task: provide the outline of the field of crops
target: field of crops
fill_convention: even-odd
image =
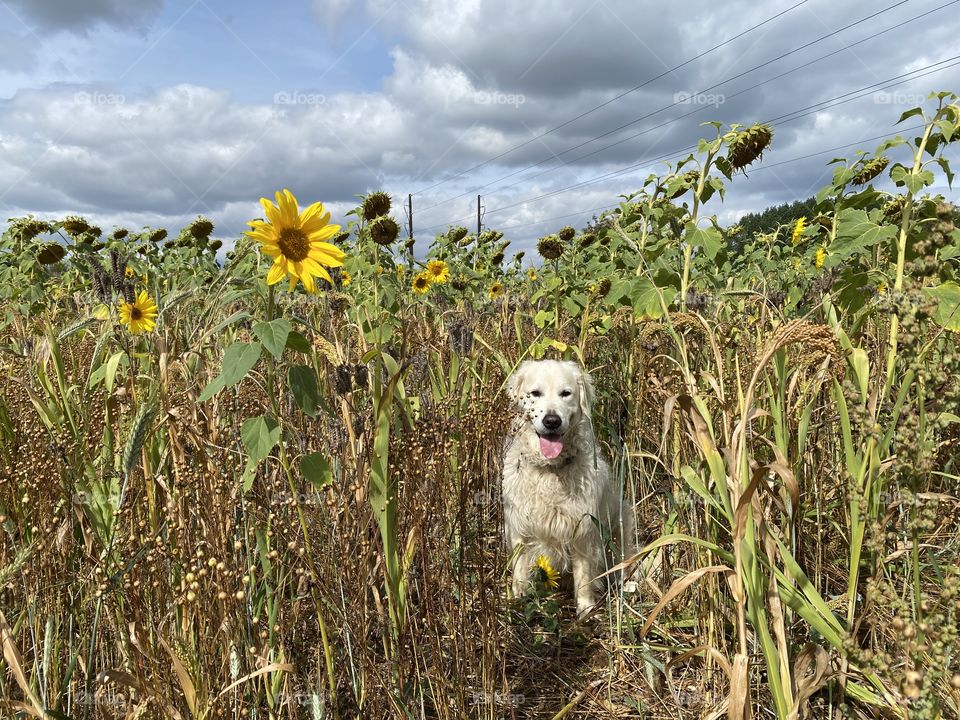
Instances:
[[[944,92],[902,118],[923,123],[919,132],[833,162],[833,178],[798,219],[757,234],[716,222],[724,191],[768,150],[777,128],[708,124],[698,150],[581,230],[567,227],[538,241],[538,256],[509,253],[503,233],[454,227],[428,241],[407,239],[386,192],[368,194],[343,227],[332,226],[322,207],[282,190],[219,264],[213,223],[202,217],[180,232],[104,230],[75,215],[56,221],[14,218],[0,244],[0,717],[90,718],[960,718],[960,213],[930,188],[954,180],[946,156],[960,137],[958,97]],[[609,592],[594,613],[578,622],[569,591],[538,581],[526,597],[510,598],[498,483],[504,437],[513,413],[502,387],[521,359],[574,358],[592,372],[597,388],[595,431],[638,518],[637,590]]]

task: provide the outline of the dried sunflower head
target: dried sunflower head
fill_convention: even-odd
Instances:
[[[372,221],[369,226],[370,235],[374,242],[382,246],[387,246],[396,240],[399,234],[400,230],[399,224],[391,217],[387,216],[379,216]]]
[[[189,225],[187,230],[190,235],[197,239],[204,239],[210,236],[214,229],[214,226],[212,222],[203,216],[197,218],[194,222]]]
[[[365,196],[360,207],[365,220],[371,221],[378,217],[386,215],[391,210],[391,198],[385,191],[378,191]]]
[[[60,261],[66,256],[66,250],[64,246],[56,242],[44,243],[37,256],[38,262],[42,265],[50,265]]]
[[[560,257],[563,252],[563,245],[558,235],[549,235],[542,238],[538,241],[537,248],[540,255],[547,260],[554,260]]]
[[[764,124],[756,124],[749,127],[739,129],[733,132],[728,142],[727,159],[733,171],[744,169],[757,160],[770,145],[772,140],[772,131],[770,127]]]
[[[855,185],[865,185],[882,173],[889,163],[889,159],[884,156],[880,156],[863,163],[859,169],[858,173],[852,178],[851,183]]]
[[[569,243],[576,236],[576,232],[574,228],[570,226],[565,226],[558,231],[557,235],[561,241],[565,243]]]
[[[83,218],[79,216],[69,216],[62,221],[61,225],[70,235],[75,236],[79,235],[87,231],[90,227],[88,222]]]
[[[462,226],[456,226],[448,230],[446,236],[447,240],[451,242],[458,242],[462,240],[467,236],[468,232],[467,228]]]

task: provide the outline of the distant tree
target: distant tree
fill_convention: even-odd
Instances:
[[[790,227],[801,217],[811,218],[815,204],[815,197],[769,207],[761,211],[747,214],[741,217],[737,224],[739,230],[730,237],[730,252],[739,253],[745,243],[751,238],[759,234],[772,233],[779,227],[785,226]],[[789,237],[789,231],[786,236]]]

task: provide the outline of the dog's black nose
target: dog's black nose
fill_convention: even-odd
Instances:
[[[562,420],[559,415],[552,413],[548,413],[542,418],[542,423],[545,428],[552,431],[559,429],[562,424]]]

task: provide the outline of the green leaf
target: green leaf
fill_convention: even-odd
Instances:
[[[291,331],[291,326],[288,320],[281,318],[268,322],[261,322],[253,326],[253,331],[260,340],[265,348],[277,359],[281,358],[284,349],[286,345],[287,339]]]
[[[920,192],[923,188],[933,183],[935,178],[932,172],[928,170],[922,170],[915,172],[909,170],[902,165],[897,164],[891,171],[890,174],[891,179],[899,186],[905,186],[911,193],[916,194]]]
[[[660,298],[661,291],[664,295],[664,302],[668,304],[676,293],[672,288],[661,290],[651,281],[645,278],[639,278],[634,280],[630,295],[635,315],[641,317],[660,318],[663,314]]]
[[[238,343],[231,344],[225,351],[222,366],[221,374],[206,386],[197,401],[203,402],[211,398],[224,388],[231,387],[243,379],[256,364],[260,357],[262,346],[258,343]]]
[[[835,257],[833,264],[854,254],[895,236],[897,232],[896,227],[888,225],[882,226],[868,219],[866,211],[848,209],[841,212],[839,218],[837,237],[830,250]]]
[[[286,340],[286,347],[294,351],[305,354],[309,354],[311,350],[311,347],[309,342],[304,335],[296,331],[291,331]]]
[[[935,320],[943,327],[953,331],[960,331],[960,285],[953,281],[949,281],[933,288],[925,288],[924,292],[928,295],[934,297],[939,304]]]
[[[923,116],[923,111],[921,107],[916,107],[902,113],[902,114],[896,124],[899,124],[913,116]]]
[[[709,259],[714,259],[722,247],[724,243],[722,235],[715,227],[699,228],[693,221],[689,221],[685,228],[684,241],[695,247],[702,248]]]
[[[319,490],[333,482],[333,474],[332,469],[328,461],[322,453],[316,452],[302,456],[300,460],[300,464],[301,470],[306,480],[317,490]]]
[[[290,367],[288,374],[288,381],[295,400],[303,412],[312,418],[316,417],[317,409],[321,402],[320,394],[317,383],[315,370],[311,367],[304,365],[295,365]]]
[[[241,427],[241,438],[248,453],[250,463],[255,463],[268,457],[271,450],[278,443],[280,436],[280,426],[272,416],[262,415],[246,420]]]

